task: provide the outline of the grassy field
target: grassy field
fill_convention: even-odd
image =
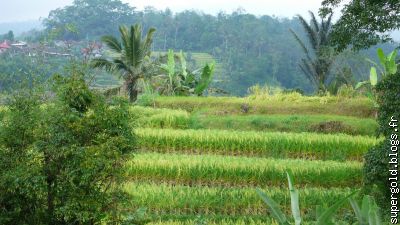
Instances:
[[[232,187],[228,188],[224,187],[219,187],[189,186],[147,183],[129,183],[124,187],[135,203],[145,206],[153,213],[157,215],[169,214],[180,215],[217,215],[240,216],[255,216],[268,215],[268,211],[264,204],[253,188],[241,187]],[[323,203],[332,204],[336,200],[344,197],[354,191],[350,188],[315,188],[313,187],[300,189],[300,202],[302,202],[303,214],[307,217],[311,217],[315,211],[315,206]],[[263,188],[262,190],[282,206],[285,211],[290,210],[290,200],[286,188],[274,187]]]
[[[283,158],[299,158],[310,159],[333,160],[361,160],[364,153],[378,141],[374,138],[363,136],[353,136],[341,134],[335,134],[295,133],[269,132],[239,131],[209,130],[184,130],[162,129],[150,129],[146,128],[136,130],[136,133],[139,137],[141,148],[147,149],[160,152],[188,152],[202,154],[208,153],[228,155],[238,155]]]
[[[362,163],[358,162],[315,161],[296,159],[293,160],[285,159],[258,158],[229,156],[207,155],[166,154],[152,153],[141,153],[135,155],[134,159],[130,161],[127,167],[127,172],[132,179],[136,181],[140,180],[145,181],[162,182],[174,184],[207,186],[214,185],[229,187],[230,186],[278,186],[285,185],[282,181],[286,180],[285,171],[291,170],[296,178],[296,183],[300,186],[327,187],[348,187],[352,185],[360,185],[362,181],[361,172]]]
[[[367,98],[341,98],[333,96],[329,97],[313,97],[293,95],[284,95],[272,96],[271,98],[262,100],[248,98],[226,97],[158,97],[155,101],[155,105],[159,108],[181,109],[190,112],[198,110],[207,110],[208,114],[215,115],[248,114],[261,114],[300,115],[335,115],[350,116],[364,118],[371,118],[375,116],[375,109],[371,100]]]
[[[129,177],[125,188],[135,205],[147,208],[153,225],[242,224],[266,225],[277,224],[272,218],[269,210],[256,193],[256,188],[261,188],[271,197],[279,203],[287,213],[290,209],[290,200],[285,172],[290,170],[294,174],[296,186],[300,189],[300,203],[305,224],[309,224],[314,219],[317,205],[329,206],[353,191],[359,189],[362,184],[363,154],[378,141],[375,136],[375,110],[370,100],[364,98],[350,99],[331,97],[303,97],[288,95],[264,99],[213,97],[161,97],[156,99],[155,108],[135,106],[130,109],[136,127],[135,132],[138,137],[139,150],[127,163],[126,172]],[[354,217],[348,203],[338,213],[337,218],[346,224]]]
[[[345,116],[329,115],[283,115],[279,114],[265,115],[209,115],[207,111],[201,111],[190,113],[184,110],[177,109],[155,108],[135,106],[131,108],[131,113],[137,118],[136,122],[138,127],[145,128],[161,128],[184,129],[210,129],[240,131],[255,131],[278,132],[290,132],[299,133],[304,132],[327,133],[343,133],[353,135],[360,135],[375,136],[377,126],[377,122],[371,118],[361,118]]]

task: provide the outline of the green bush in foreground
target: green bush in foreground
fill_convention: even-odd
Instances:
[[[269,133],[249,131],[243,132],[238,131],[206,130],[183,130],[161,129],[137,129],[136,132],[140,139],[139,145],[142,148],[160,152],[172,152],[177,151],[207,153],[238,155],[251,155],[267,157],[288,158],[301,158],[331,160],[341,160],[352,159],[361,160],[365,152],[372,146],[379,141],[375,138],[360,136],[352,136],[340,134],[333,135],[329,134],[301,133],[287,133],[273,132]]]
[[[121,101],[113,101],[110,105],[105,102],[103,98],[88,89],[81,73],[73,68],[71,78],[57,78],[55,89],[56,96],[43,107],[41,101],[42,95],[33,91],[25,90],[18,93],[11,102],[1,124],[0,135],[0,224],[80,224],[119,223],[123,219],[120,210],[125,195],[120,185],[124,180],[124,161],[126,154],[131,154],[135,141],[129,122],[128,104]]]
[[[379,107],[378,116],[379,129],[378,130],[379,134],[383,134],[385,136],[385,140],[370,149],[365,156],[364,178],[365,184],[365,189],[369,191],[373,191],[375,199],[377,199],[379,205],[385,212],[389,212],[391,198],[389,176],[389,170],[394,169],[393,164],[389,165],[390,159],[391,161],[389,154],[398,154],[399,133],[394,131],[395,128],[399,129],[400,128],[390,126],[389,123],[394,119],[400,121],[400,70],[395,74],[389,74],[383,77],[383,79],[377,84],[376,89]],[[399,157],[396,155],[393,160],[398,161]],[[395,151],[391,151],[392,145]],[[395,122],[399,126],[399,122]]]

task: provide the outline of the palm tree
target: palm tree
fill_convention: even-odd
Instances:
[[[301,69],[306,76],[310,81],[319,91],[326,92],[326,83],[329,77],[329,73],[335,58],[335,53],[332,47],[331,42],[332,14],[330,14],[326,20],[322,19],[320,23],[318,23],[313,13],[310,10],[311,20],[309,25],[302,16],[298,15],[298,18],[305,31],[309,44],[307,45],[303,42],[297,34],[291,29],[290,30],[299,44],[303,50],[305,54],[305,58],[302,58],[301,62],[299,65]]]
[[[111,72],[119,72],[123,79],[125,88],[129,96],[129,100],[132,102],[136,101],[138,93],[137,86],[138,80],[144,77],[144,62],[146,57],[150,57],[151,51],[152,38],[155,31],[154,27],[149,29],[145,37],[142,38],[142,27],[138,23],[129,28],[125,26],[120,26],[119,29],[121,37],[120,41],[116,37],[108,35],[102,37],[102,40],[111,51],[108,58],[100,58],[92,60],[92,66],[96,68],[103,68]]]

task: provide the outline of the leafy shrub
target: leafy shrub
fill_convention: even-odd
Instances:
[[[0,224],[83,224],[120,223],[124,216],[120,212],[125,195],[120,184],[125,180],[123,167],[126,156],[134,150],[135,139],[129,124],[129,115],[127,102],[115,98],[108,105],[100,95],[89,90],[80,72],[73,69],[69,78],[57,77],[54,89],[56,96],[48,101],[44,108],[41,94],[35,91],[24,91],[17,94],[8,106],[8,110],[2,121],[0,132],[0,186]]]
[[[395,74],[385,76],[382,81],[377,84],[376,89],[378,95],[378,99],[379,109],[378,118],[379,128],[378,133],[384,135],[385,137],[389,136],[393,132],[393,128],[388,125],[391,120],[392,115],[395,118],[400,119],[400,71]]]
[[[392,116],[398,119],[400,118],[400,72],[395,73],[397,74],[387,75],[377,84],[376,88],[378,104],[379,104],[378,119],[379,127],[378,134],[383,135],[387,138],[375,147],[371,148],[365,156],[364,178],[365,180],[365,190],[373,191],[374,196],[381,208],[386,209],[389,207],[390,198],[388,178],[389,165],[390,137],[394,129],[388,125]]]

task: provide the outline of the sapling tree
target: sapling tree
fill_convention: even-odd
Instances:
[[[53,97],[46,99],[41,93],[24,91],[18,94],[10,103],[1,124],[0,135],[0,216],[0,224],[88,224],[111,223],[118,224],[122,223],[124,216],[120,210],[124,203],[124,195],[121,184],[125,180],[123,170],[124,162],[135,148],[135,137],[130,126],[130,121],[127,102],[116,99],[108,102],[99,94],[90,90],[84,81],[84,75],[76,67],[72,67],[67,77],[59,76],[54,77]]]

